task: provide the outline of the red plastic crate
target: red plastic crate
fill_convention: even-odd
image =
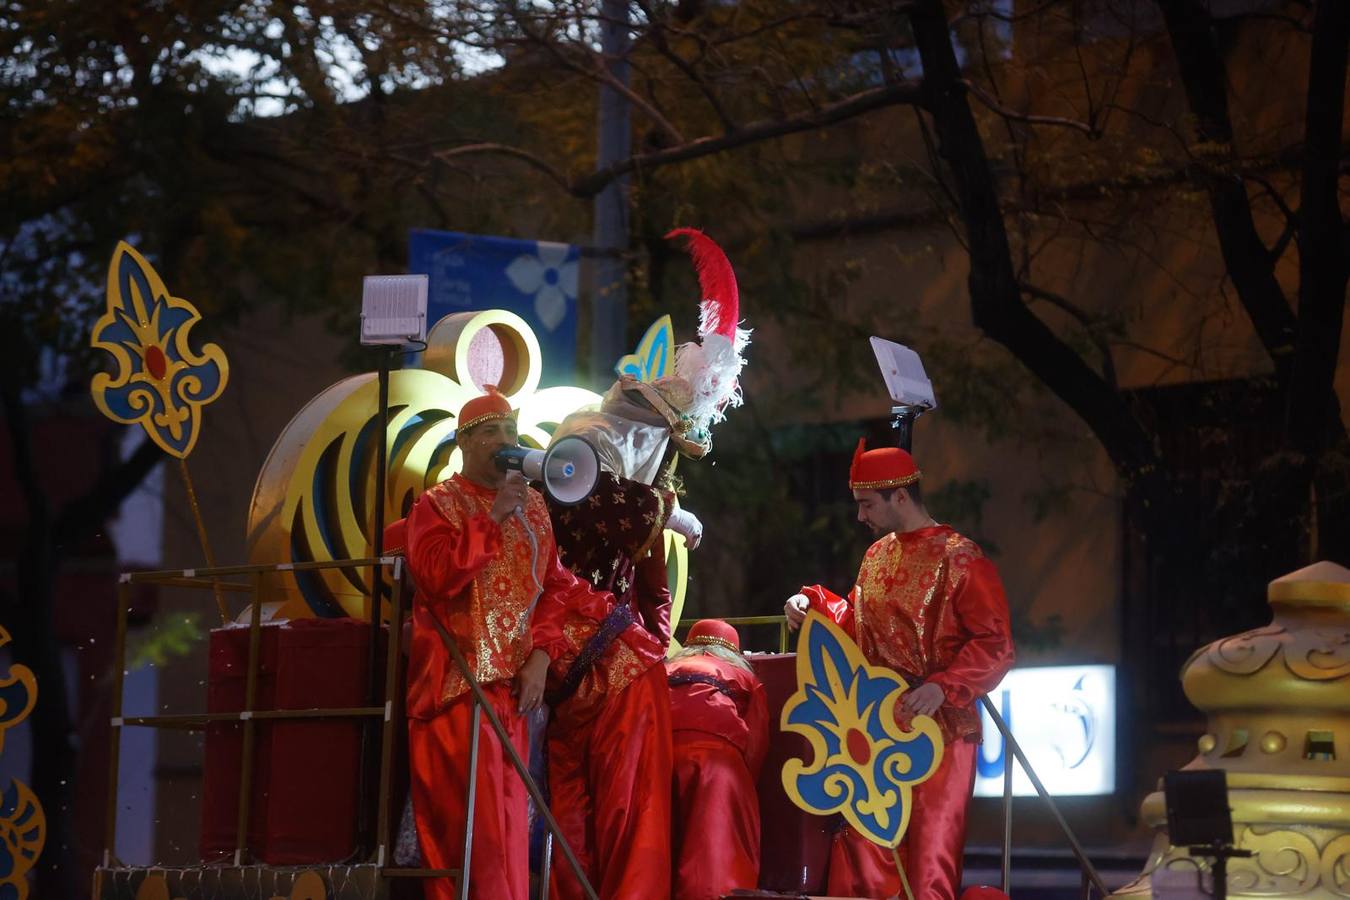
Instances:
[[[799,734],[782,732],[779,726],[782,708],[797,688],[795,653],[749,656],[756,674],[764,685],[769,724],[769,745],[758,784],[761,819],[761,865],[759,887],[765,890],[793,893],[819,893],[825,890],[832,836],[838,816],[822,817],[809,814],[792,803],[782,786],[781,771],[786,760],[795,757],[811,760],[809,743]]]
[[[286,865],[338,862],[349,858],[356,850],[360,782],[362,722],[352,718],[290,721],[255,720],[253,789],[247,844],[254,857],[269,865]],[[301,620],[263,626],[260,644],[260,666],[255,706],[259,710],[357,707],[366,705],[370,624],[347,618]],[[207,861],[234,854],[242,754],[242,724],[213,723],[206,731],[201,854]],[[213,629],[209,640],[208,712],[242,711],[246,685],[249,631],[241,626]]]

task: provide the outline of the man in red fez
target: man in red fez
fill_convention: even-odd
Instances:
[[[455,641],[522,759],[529,758],[526,714],[540,705],[550,656],[533,646],[529,626],[531,609],[542,583],[543,599],[568,606],[606,601],[559,563],[549,516],[542,496],[527,486],[519,472],[501,473],[492,461],[496,451],[517,444],[517,426],[508,400],[489,385],[486,395],[468,401],[459,412],[456,442],[464,458],[461,472],[425,491],[412,507],[406,522],[406,557],[416,585],[407,697],[412,799],[424,864],[431,869],[461,868],[467,811],[468,760],[472,725],[472,693],[446,647]],[[526,900],[529,886],[527,792],[485,715],[479,724],[479,755],[469,896],[479,898]],[[426,896],[446,900],[457,895],[451,878],[426,881]],[[533,553],[527,527],[537,541],[538,553]]]
[[[768,722],[764,688],[741,653],[737,630],[725,622],[710,619],[697,622],[690,630],[683,649],[665,664],[670,692],[674,758],[672,823],[673,895],[674,900],[715,900],[737,889],[753,889],[758,885],[760,850],[760,813],[756,786],[767,745]]]
[[[811,609],[835,621],[854,638],[870,663],[895,670],[910,685],[896,711],[903,727],[913,715],[932,716],[939,726],[945,743],[944,756],[934,776],[914,788],[912,816],[900,852],[914,896],[926,900],[954,900],[960,888],[967,805],[973,787],[980,730],[977,699],[997,685],[1013,664],[1014,654],[1007,603],[997,571],[975,543],[934,520],[922,503],[920,472],[911,456],[897,447],[867,451],[860,440],[850,471],[850,487],[858,507],[858,519],[880,537],[866,552],[854,588],[845,599],[816,584],[789,599],[784,609],[791,628],[797,628]],[[902,887],[890,853],[847,827],[836,836],[829,869],[829,894],[878,898],[898,893]]]

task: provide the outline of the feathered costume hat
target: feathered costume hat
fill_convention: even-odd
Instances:
[[[680,411],[687,426],[682,436],[707,449],[711,444],[711,426],[724,420],[726,406],[737,407],[742,404],[739,375],[745,364],[743,353],[749,342],[750,332],[739,327],[739,292],[734,272],[723,250],[702,232],[691,228],[680,228],[667,233],[666,239],[683,238],[694,263],[702,297],[700,305],[699,341],[678,345],[675,356],[675,374],[689,385],[693,395]]]
[[[724,420],[726,406],[741,406],[742,400],[738,377],[745,363],[742,353],[749,340],[750,331],[738,328],[739,294],[734,272],[722,249],[702,232],[691,228],[678,228],[666,234],[666,239],[683,238],[695,265],[702,296],[700,307],[699,341],[682,344],[675,347],[674,372],[647,383],[623,373],[606,394],[600,411],[624,415],[623,403],[632,403],[655,412],[669,427],[670,439],[684,455],[698,459],[711,449],[711,426]]]

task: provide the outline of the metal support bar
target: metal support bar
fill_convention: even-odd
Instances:
[[[463,900],[468,899],[471,868],[471,855],[473,843],[476,802],[478,761],[480,742],[481,721],[483,705],[475,694],[471,723],[470,753],[469,757],[465,828],[463,857],[461,869],[463,873],[459,885],[459,897]]]
[[[112,722],[110,733],[108,801],[105,816],[105,838],[102,864],[106,867],[113,864],[115,848],[116,820],[117,816],[121,726],[119,722],[122,716],[125,668],[125,647],[128,613],[130,602],[130,584],[124,580],[120,580],[116,589],[117,612],[116,617],[111,706]]]
[[[390,352],[386,347],[377,348],[379,359],[376,429],[375,491],[372,514],[371,543],[374,557],[383,557],[385,518],[389,411],[388,407]],[[364,721],[361,725],[357,795],[359,799],[357,821],[358,849],[379,854],[380,837],[372,835],[372,827],[379,829],[370,818],[372,796],[378,793],[379,764],[374,759],[383,742],[372,723]],[[369,705],[377,704],[382,680],[378,668],[378,643],[383,605],[385,571],[382,566],[370,566],[370,580],[368,617],[370,636],[367,654],[367,678],[365,702]]]
[[[1099,892],[1105,897],[1110,893],[1052,798],[1030,765],[1003,718],[987,696],[982,696],[981,701],[1002,735],[1005,743],[1005,751],[1010,749],[1040,796],[1046,803],[1067,839],[1084,875],[1088,877]]]
[[[193,589],[202,589],[209,588],[224,593],[236,593],[243,594],[252,593],[252,585],[238,582],[222,581],[195,577],[183,577],[180,571],[173,576],[166,576],[154,579],[153,583],[162,587],[179,587]],[[147,580],[131,577],[132,582],[143,583]]]
[[[126,573],[120,577],[131,583],[163,583],[168,579],[176,579],[204,589],[212,589],[214,585],[211,579],[222,576],[295,571],[306,571],[339,568],[360,568],[375,565],[395,565],[395,559],[391,557],[365,557],[356,559],[215,567],[211,568],[160,570]],[[252,586],[242,586],[252,592]]]
[[[243,720],[242,752],[236,842],[235,865],[243,865],[247,851],[247,835],[251,806],[251,796],[253,783],[255,728],[254,721],[251,715]],[[257,571],[254,575],[254,592],[250,602],[250,627],[248,665],[245,691],[244,712],[252,714],[256,705],[261,632],[261,573]]]
[[[459,878],[462,874],[460,869],[445,869],[411,868],[403,869],[386,867],[381,870],[381,877],[441,878]]]
[[[264,574],[281,572],[382,566],[394,567],[393,610],[401,616],[401,559],[385,555],[361,559],[149,571],[121,574],[118,580],[110,727],[109,776],[102,864],[95,873],[96,884],[110,872],[130,871],[115,856],[121,729],[129,727],[200,729],[214,722],[241,722],[244,729],[236,839],[236,863],[242,865],[247,849],[247,830],[250,817],[254,762],[255,720],[299,720],[384,717],[385,733],[382,767],[391,765],[393,729],[397,720],[397,697],[379,706],[293,710],[255,710],[261,631],[261,585]],[[249,655],[244,707],[240,712],[128,717],[122,716],[125,679],[127,623],[132,584],[153,584],[180,588],[215,589],[237,593],[251,593]],[[402,630],[395,630],[386,678],[386,692],[395,695]],[[250,583],[218,581],[225,575],[250,575]],[[418,872],[439,875],[435,870],[389,870],[390,874]],[[387,806],[388,788],[383,789],[381,804]],[[380,781],[387,783],[389,774],[382,768]],[[457,875],[459,870],[446,870],[446,874]]]
[[[585,895],[590,900],[599,900],[575,854],[566,840],[543,795],[490,704],[477,680],[469,669],[462,652],[437,619],[433,619],[441,633],[442,639],[452,658],[487,717],[493,729],[539,811],[559,845],[570,867],[576,876]]]
[[[249,719],[262,720],[301,720],[339,718],[365,718],[384,717],[385,707],[352,707],[348,708],[329,708],[286,710],[257,710],[252,712],[181,714],[124,717],[113,723],[125,727],[142,727],[168,729],[201,730],[211,723],[226,722],[241,722]]]
[[[550,884],[553,844],[553,834],[547,833],[545,839],[541,872],[539,900],[548,900],[550,891]]]
[[[1012,784],[1013,780],[1013,756],[1009,752],[1005,741],[1004,751],[1003,806],[1004,829],[1002,851],[1002,892],[1010,896],[1011,884],[1011,835],[1013,804],[1012,800],[1013,792]]]
[[[387,643],[384,694],[384,720],[381,739],[381,757],[378,787],[376,836],[376,862],[382,866],[387,862],[385,848],[394,846],[390,833],[390,800],[395,721],[401,721],[400,699],[396,696],[398,669],[401,658],[403,580],[403,566],[401,558],[395,565],[392,575],[392,584],[389,638]]]

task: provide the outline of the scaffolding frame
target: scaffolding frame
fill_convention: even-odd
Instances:
[[[598,897],[529,772],[454,641],[444,644],[473,693],[473,722],[463,863],[460,869],[403,868],[391,865],[390,801],[395,728],[404,722],[397,681],[402,649],[405,561],[399,555],[333,561],[269,564],[123,573],[118,580],[110,728],[109,777],[102,861],[94,876],[94,897],[101,898],[103,877],[136,870],[115,858],[121,734],[125,727],[203,730],[211,723],[236,722],[242,726],[242,747],[233,870],[272,868],[282,874],[329,865],[265,867],[253,863],[248,852],[248,827],[252,809],[256,721],[289,721],[329,718],[353,719],[367,724],[381,718],[376,831],[367,859],[350,867],[372,870],[377,885],[387,878],[455,878],[462,898],[468,897],[477,779],[478,746],[482,713],[486,716],[549,829],[540,884],[540,897],[547,900],[553,845],[557,844],[590,900]],[[382,704],[354,707],[268,710],[256,710],[262,627],[262,582],[265,575],[329,569],[363,568],[392,569],[388,642]],[[133,586],[145,584],[209,591],[212,595],[249,594],[249,643],[243,709],[233,713],[200,713],[125,717],[123,711],[128,621]],[[204,865],[180,869],[221,870],[221,865]],[[145,866],[144,871],[167,871],[164,866]]]

